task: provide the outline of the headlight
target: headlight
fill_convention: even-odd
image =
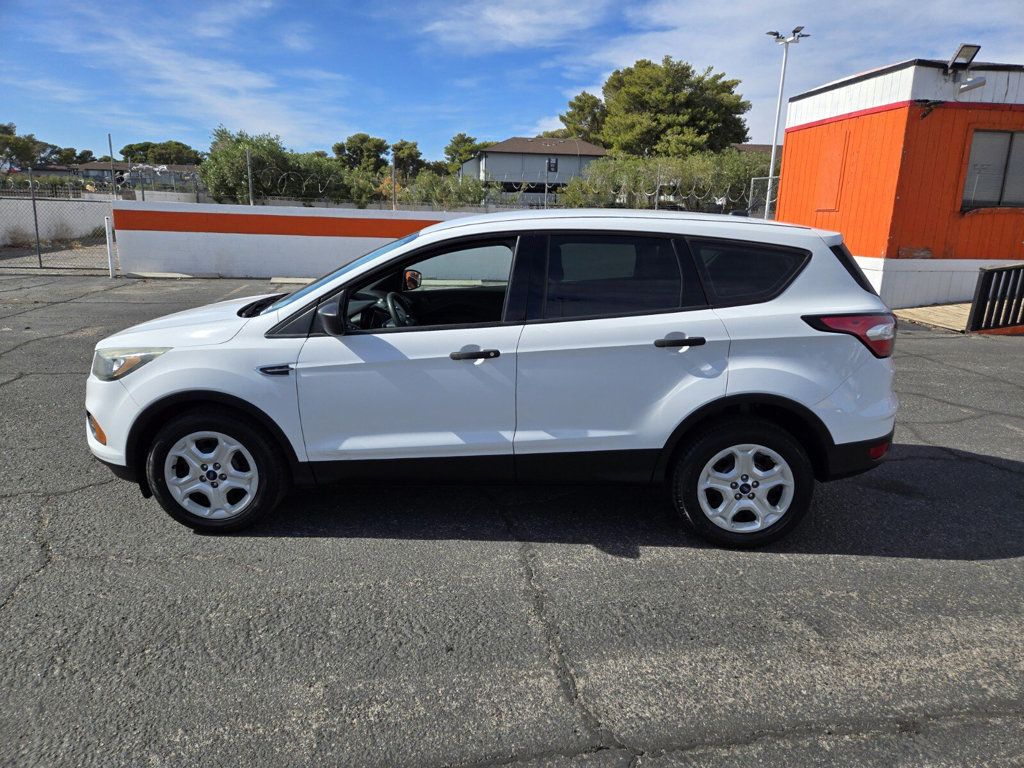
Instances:
[[[98,378],[104,381],[110,381],[119,379],[136,370],[169,350],[171,348],[139,348],[135,349],[112,349],[95,351],[92,368],[92,373]]]

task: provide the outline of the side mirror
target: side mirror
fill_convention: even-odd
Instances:
[[[347,292],[343,291],[319,305],[316,312],[323,330],[328,334],[335,337],[339,337],[345,335],[345,322],[344,313],[347,302]]]
[[[414,290],[419,288],[422,283],[422,274],[420,271],[412,269],[408,269],[404,271],[403,284],[403,290]]]

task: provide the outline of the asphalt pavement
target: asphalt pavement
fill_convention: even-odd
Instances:
[[[224,538],[192,534],[91,458],[84,441],[83,398],[94,342],[132,323],[223,298],[268,291],[265,281],[144,280],[0,273],[0,765],[162,766],[201,765],[491,766],[1024,765],[1024,338],[970,337],[904,324],[896,347],[897,387],[902,402],[892,459],[868,475],[819,486],[812,515],[791,538],[767,550],[739,552],[711,548],[679,529],[664,491],[656,488],[338,487],[293,493],[274,517],[252,530]]]

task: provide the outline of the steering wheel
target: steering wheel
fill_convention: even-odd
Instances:
[[[412,314],[412,305],[408,297],[399,292],[391,291],[386,296],[386,305],[395,327],[401,327],[417,325],[417,321]]]

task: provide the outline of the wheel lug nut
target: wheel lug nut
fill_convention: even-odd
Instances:
[[[214,481],[211,484],[214,488],[218,487],[218,482]]]
[[[219,477],[220,481],[221,479],[222,481],[227,479],[226,474],[220,474]]]
[[[753,499],[755,498],[755,494],[754,493],[750,493],[748,496],[749,499]]]
[[[213,466],[215,470],[219,470],[221,467],[221,465],[219,463],[215,463]]]
[[[756,488],[759,487],[759,482],[757,481],[755,481],[752,483],[752,487]]]
[[[742,498],[742,494],[738,493],[734,496],[735,500],[739,500]]]
[[[749,479],[749,476],[745,474],[741,476],[741,480],[745,482],[746,481]]]
[[[205,471],[208,469],[208,465],[206,464],[202,464],[201,467],[202,470]]]
[[[732,489],[736,489],[738,487],[738,483],[734,482],[733,481],[730,485],[730,486]]]

